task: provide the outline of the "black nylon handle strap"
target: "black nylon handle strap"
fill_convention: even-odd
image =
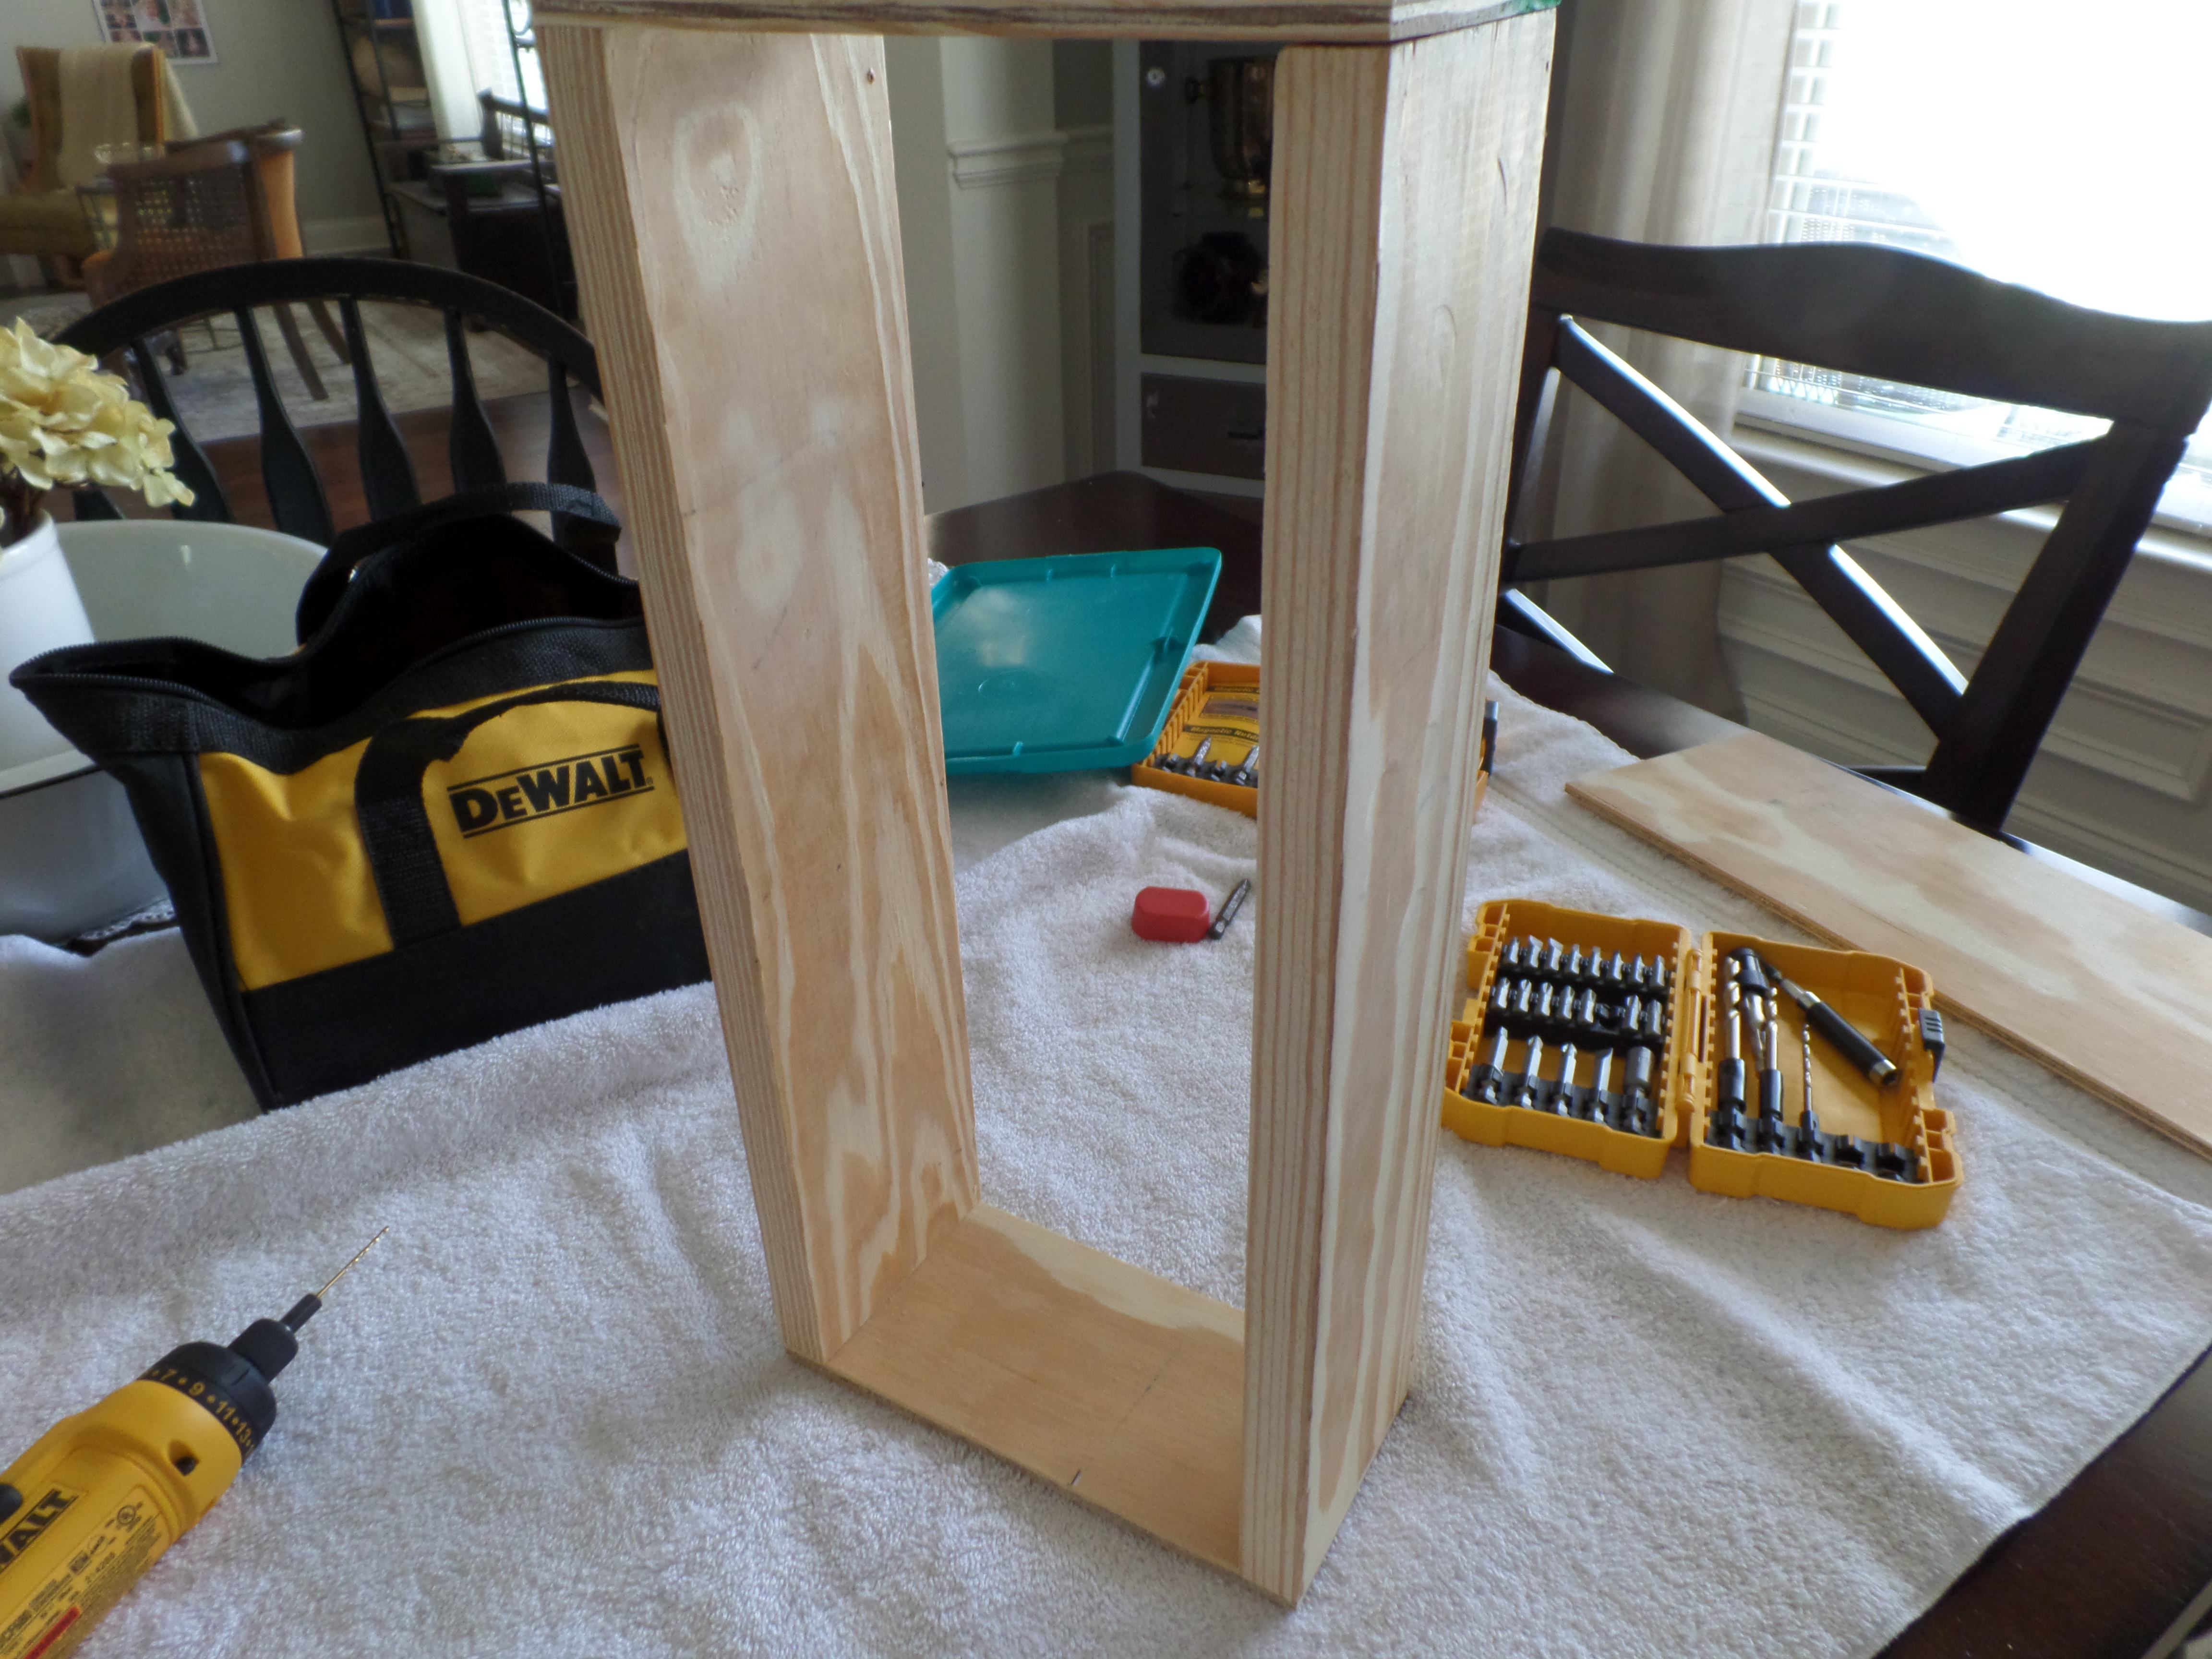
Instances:
[[[613,547],[621,528],[619,518],[597,493],[574,485],[520,480],[458,493],[398,515],[356,526],[335,538],[303,587],[295,614],[295,637],[303,644],[325,621],[358,565],[374,555],[448,522],[524,511],[546,511],[570,530],[560,544],[609,574],[617,574]]]
[[[422,799],[422,783],[428,764],[453,758],[475,728],[522,706],[562,702],[605,703],[659,711],[659,690],[651,684],[622,682],[576,684],[544,687],[496,701],[450,717],[411,717],[378,734],[365,750],[355,782],[356,811],[370,867],[395,949],[456,931],[462,926]]]

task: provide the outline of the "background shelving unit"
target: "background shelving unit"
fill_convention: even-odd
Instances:
[[[331,0],[345,52],[358,115],[371,156],[391,250],[395,257],[409,257],[404,225],[391,187],[395,184],[425,179],[430,154],[439,141],[410,0]]]

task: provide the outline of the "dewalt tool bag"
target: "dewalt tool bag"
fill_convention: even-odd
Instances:
[[[152,860],[168,886],[191,955],[234,1051],[264,1108],[286,1104],[544,1020],[705,979],[708,971],[637,588],[613,568],[614,516],[596,495],[564,486],[516,483],[457,497],[339,537],[301,593],[295,654],[262,661],[180,637],[96,643],[46,653],[10,677],[52,725],[125,784]],[[512,514],[532,508],[554,512],[571,553]]]

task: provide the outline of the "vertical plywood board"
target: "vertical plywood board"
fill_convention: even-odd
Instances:
[[[1580,779],[1567,786],[1571,797],[1835,944],[1899,957],[1929,970],[1940,1005],[2201,1153],[2212,1152],[2212,940],[1820,760],[1753,732]]]
[[[1277,65],[1265,577],[1269,659],[1262,715],[1275,761],[1262,783],[1247,1317],[1243,1571],[1260,1588],[1293,1601],[1313,1576],[1406,1392],[1425,1257],[1441,1072],[1459,948],[1464,862],[1536,200],[1553,23],[1548,12],[1391,48],[1288,48]]]
[[[751,1176],[785,1343],[815,1361],[836,1352],[976,1200],[975,1158],[930,615],[923,580],[920,488],[881,41],[875,39],[545,25],[542,41],[584,300],[594,325]]]

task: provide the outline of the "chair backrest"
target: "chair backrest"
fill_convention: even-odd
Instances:
[[[520,102],[507,100],[486,90],[477,96],[481,114],[480,145],[487,160],[527,160],[535,146],[549,182],[553,177],[554,140],[549,113]]]
[[[61,48],[17,46],[16,54],[29,112],[33,144],[33,161],[21,183],[26,192],[58,190],[80,181],[64,178],[62,164],[66,115]],[[161,143],[167,135],[164,55],[159,46],[142,45],[133,48],[109,48],[119,56],[127,52],[131,100],[136,117],[135,132],[97,132],[69,137],[71,146],[88,153],[91,144],[134,140],[143,146]]]
[[[179,518],[230,522],[232,509],[204,450],[179,417],[150,341],[166,331],[200,318],[228,313],[238,324],[258,410],[260,470],[276,529],[326,545],[335,533],[330,501],[311,454],[285,410],[252,308],[323,300],[337,303],[349,352],[356,403],[356,455],[368,517],[388,518],[420,505],[420,492],[404,442],[379,386],[360,303],[380,301],[428,307],[441,313],[451,386],[451,419],[447,450],[456,492],[501,483],[508,478],[492,422],[479,395],[467,343],[466,319],[478,319],[544,358],[550,402],[546,481],[596,489],[569,396],[572,379],[595,398],[601,391],[596,354],[588,338],[544,309],[494,283],[441,268],[383,259],[311,258],[264,262],[185,276],[130,294],[79,319],[56,337],[59,342],[101,358],[126,354],[153,413],[179,423],[173,440],[177,477],[197,493],[191,506],[173,509]],[[556,539],[580,548],[599,540],[591,526],[555,520]],[[89,490],[76,495],[79,517],[118,516],[103,495]]]
[[[236,139],[195,142],[148,161],[112,164],[108,170],[117,204],[117,242],[112,257],[92,285],[102,295],[148,287],[155,283],[268,257],[270,235],[251,149]]]
[[[304,137],[301,130],[283,118],[266,122],[234,128],[187,140],[172,140],[168,145],[172,152],[199,144],[234,140],[249,146],[268,231],[268,244],[261,257],[283,258],[300,258],[304,251],[297,216],[295,200],[295,155]]]
[[[1558,375],[1572,381],[1650,445],[1717,507],[1723,515],[1540,543],[1507,543],[1506,583],[1649,568],[1761,552],[1771,554],[1889,678],[1937,738],[1925,769],[1894,781],[1985,829],[1999,828],[2167,481],[2212,400],[2212,323],[2160,323],[2094,312],[1905,251],[1856,243],[1696,248],[1640,246],[1554,228],[1540,238],[1534,270],[1507,522],[1512,527],[1538,470]],[[1747,462],[1583,327],[1599,321],[1856,375],[2109,420],[2104,436],[1996,462],[1792,505]],[[1838,543],[2063,501],[2064,509],[1969,679]]]

